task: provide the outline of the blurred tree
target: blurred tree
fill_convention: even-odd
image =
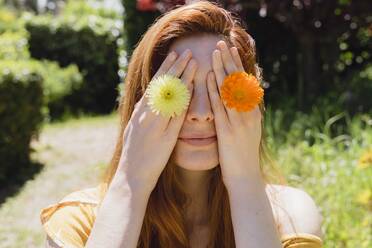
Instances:
[[[56,14],[58,14],[59,11],[63,6],[66,1],[67,0],[2,0],[0,3],[6,4],[8,6],[21,11],[30,11],[36,14],[41,14],[47,11]]]
[[[135,47],[141,36],[148,27],[155,19],[155,18],[161,14],[161,12],[157,10],[157,7],[155,7],[154,2],[150,0],[140,0],[136,1],[130,0],[121,0],[125,11],[123,20],[124,32],[123,36],[124,40],[124,47],[127,52],[128,57],[130,57]]]
[[[297,106],[301,109],[311,108],[317,97],[328,92],[336,87],[345,88],[346,79],[351,77],[358,71],[364,68],[370,61],[372,25],[372,5],[370,1],[332,0],[254,0],[250,1],[238,0],[220,0],[215,2],[240,16],[247,30],[256,40],[258,59],[264,70],[265,86],[275,85],[275,90],[271,93],[271,89],[267,89],[273,100],[281,101],[284,95],[296,95]],[[141,35],[157,16],[170,10],[178,5],[186,4],[195,1],[179,0],[175,1],[165,0],[136,0],[136,10],[129,9],[134,1],[124,1],[124,8],[133,14],[124,17],[129,25],[132,19],[144,21],[143,29],[136,28],[136,35],[131,34],[132,30],[127,30],[128,39],[132,39],[129,44],[132,48],[135,45]],[[139,15],[140,11],[147,15]]]
[[[21,10],[28,10],[32,11],[36,13],[38,12],[38,0],[3,0],[5,1],[3,2],[9,6],[13,6],[11,7]]]
[[[357,38],[359,32],[365,29],[371,29],[371,23],[372,5],[370,1],[332,0],[291,0],[283,1],[266,0],[262,1],[226,1],[226,8],[238,11],[239,15],[249,20],[249,10],[258,11],[260,18],[265,18],[269,17],[277,21],[294,34],[297,45],[296,57],[297,77],[297,99],[300,107],[304,107],[319,95],[335,86],[332,82],[336,83],[340,81],[340,77],[345,78],[350,73],[360,70],[368,63],[367,59],[356,61],[351,58],[347,63],[342,61],[343,47],[339,44],[341,40],[345,40],[351,50],[348,56],[355,58],[360,55],[369,51],[371,47],[371,43],[366,42]],[[366,39],[370,40],[371,34]]]

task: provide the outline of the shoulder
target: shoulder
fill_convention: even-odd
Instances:
[[[274,214],[279,222],[281,235],[290,235],[296,233],[305,233],[314,235],[322,239],[323,235],[321,229],[323,218],[315,201],[307,192],[302,189],[284,185],[272,184],[268,184],[266,190],[270,196],[269,198],[273,208]]]
[[[40,214],[40,219],[43,224],[49,220],[51,216],[52,216],[58,212],[58,213],[70,211],[77,212],[83,209],[87,206],[91,207],[99,205],[99,195],[101,184],[99,185],[92,187],[82,189],[71,192],[66,195],[58,201],[48,205],[41,209]]]
[[[40,214],[40,221],[47,235],[58,245],[65,247],[67,244],[75,247],[83,247],[83,245],[86,241],[89,235],[97,214],[97,210],[99,201],[99,190],[101,185],[83,189],[71,192],[65,196],[60,200],[41,209]]]

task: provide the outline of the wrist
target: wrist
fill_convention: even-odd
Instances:
[[[148,197],[151,193],[153,189],[149,184],[147,184],[141,180],[129,179],[124,175],[120,175],[120,176],[116,175],[112,180],[111,184],[110,185],[110,190],[111,190],[120,194],[135,196]]]
[[[226,188],[229,192],[233,191],[250,190],[260,188],[265,188],[265,182],[259,172],[255,172],[257,173],[252,173],[248,175],[244,176],[231,177],[229,178],[224,179],[224,183],[226,187]]]

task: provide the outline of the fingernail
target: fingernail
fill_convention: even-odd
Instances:
[[[172,59],[172,60],[176,58],[177,54],[175,51],[172,51],[169,55],[170,59]]]

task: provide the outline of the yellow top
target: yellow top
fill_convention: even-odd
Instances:
[[[75,191],[67,195],[61,200],[58,202],[41,209],[40,214],[40,219],[46,233],[55,243],[61,247],[66,248],[74,247],[83,248],[88,238],[97,214],[100,184],[98,186],[81,190]],[[312,234],[303,233],[292,234],[288,234],[281,237],[283,248],[321,248],[323,244],[322,240],[319,237]]]

